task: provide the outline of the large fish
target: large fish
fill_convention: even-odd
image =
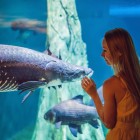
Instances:
[[[96,107],[85,105],[83,102],[83,96],[81,95],[79,95],[69,100],[64,101],[56,105],[45,113],[44,118],[45,120],[54,124],[55,124],[56,128],[60,128],[61,125],[68,125],[70,130],[73,135],[73,136],[77,137],[77,134],[78,132],[82,134],[81,125],[87,123],[91,124],[93,127],[98,128],[99,125],[97,120],[98,116],[97,112],[95,108]]]
[[[65,82],[70,82],[83,77],[89,75],[91,76],[93,72],[90,68],[80,67],[82,66],[76,66],[69,63],[67,63],[59,59],[46,54],[29,49],[21,47],[8,45],[2,45],[1,43],[0,48],[0,92],[9,91],[19,90],[22,92],[27,91],[31,91],[24,97],[23,101],[36,89],[43,86],[49,86],[47,87],[53,86],[60,85]]]
[[[41,33],[46,34],[47,30],[46,29],[46,24],[40,21],[38,21],[26,19],[27,20],[17,20],[12,22],[11,25],[11,29],[15,31],[19,31],[17,38],[19,40],[24,42],[22,43],[26,43],[28,37],[32,36],[30,35],[36,35],[34,34]]]

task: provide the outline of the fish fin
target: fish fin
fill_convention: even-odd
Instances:
[[[21,30],[20,29],[19,34],[16,38],[18,40],[24,43],[27,43],[27,38],[32,34],[26,31]]]
[[[58,59],[62,60],[62,58],[60,54],[60,50],[59,52],[59,56],[54,55],[50,50],[49,47],[48,49],[44,51],[44,53]]]
[[[78,126],[78,131],[80,134],[84,134],[82,132],[81,126]]]
[[[48,49],[44,51],[44,53],[53,57],[59,59],[58,57],[51,52],[49,48]]]
[[[92,121],[88,123],[95,128],[98,128],[99,127],[99,123],[97,119],[96,120],[92,120]]]
[[[70,123],[69,128],[73,136],[77,137],[77,134],[78,130],[77,125],[71,124]]]
[[[48,49],[44,51],[44,53],[51,56],[52,54],[52,53],[49,48]]]
[[[55,126],[57,129],[61,127],[61,123],[63,122],[60,121],[58,122],[57,123],[56,121]]]
[[[60,49],[59,51],[59,57],[58,57],[61,61],[62,59],[62,58],[60,54]]]
[[[62,88],[62,85],[58,85],[58,88]]]
[[[71,99],[74,100],[80,103],[81,104],[83,104],[83,95],[78,95],[73,98]]]
[[[55,86],[48,86],[49,91],[51,89],[57,90],[55,89],[58,87]]]
[[[23,98],[23,99],[21,103],[24,103],[27,98],[34,92],[32,91],[28,92]]]
[[[56,90],[56,87],[54,86],[51,87]]]
[[[18,86],[18,90],[21,90],[20,94],[21,93],[27,90],[31,90],[31,91],[36,89],[40,87],[40,86],[44,86],[46,83],[47,82],[33,81],[27,81],[29,82],[25,82],[21,84]]]
[[[27,90],[22,90],[17,94],[20,94],[26,91]]]

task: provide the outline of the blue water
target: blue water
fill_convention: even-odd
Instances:
[[[76,0],[77,11],[81,23],[82,33],[82,37],[87,46],[87,53],[89,62],[89,66],[94,70],[94,74],[92,77],[95,81],[98,87],[102,85],[103,81],[113,74],[112,70],[106,64],[101,56],[102,49],[101,45],[101,41],[103,37],[105,32],[109,29],[117,27],[121,27],[127,29],[130,33],[134,41],[137,53],[140,57],[140,43],[139,39],[140,35],[140,27],[139,29],[140,21],[140,2],[136,0],[122,1],[104,2],[103,0],[95,1],[97,0]],[[43,51],[45,50],[45,45],[47,37],[45,33],[39,32],[36,33],[28,31],[22,38],[18,38],[20,32],[11,29],[11,23],[17,20],[31,21],[35,21],[38,23],[46,23],[47,17],[47,4],[45,0],[41,0],[37,1],[33,0],[0,0],[0,44],[9,44],[14,45],[21,46],[34,49],[34,50]],[[0,93],[0,140],[12,140],[14,136],[25,130],[23,129],[28,129],[30,132],[25,140],[30,139],[33,131],[36,119],[38,107],[38,100],[39,94],[38,89],[32,96],[29,101],[22,105],[21,103],[22,97],[17,95],[17,92],[5,93]]]

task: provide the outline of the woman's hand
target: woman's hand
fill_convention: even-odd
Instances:
[[[91,79],[87,77],[84,77],[82,80],[81,85],[84,90],[91,96],[93,97],[96,91],[97,94],[96,86],[95,82]]]

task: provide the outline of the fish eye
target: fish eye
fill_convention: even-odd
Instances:
[[[84,71],[83,69],[82,74],[85,74],[85,70]]]

